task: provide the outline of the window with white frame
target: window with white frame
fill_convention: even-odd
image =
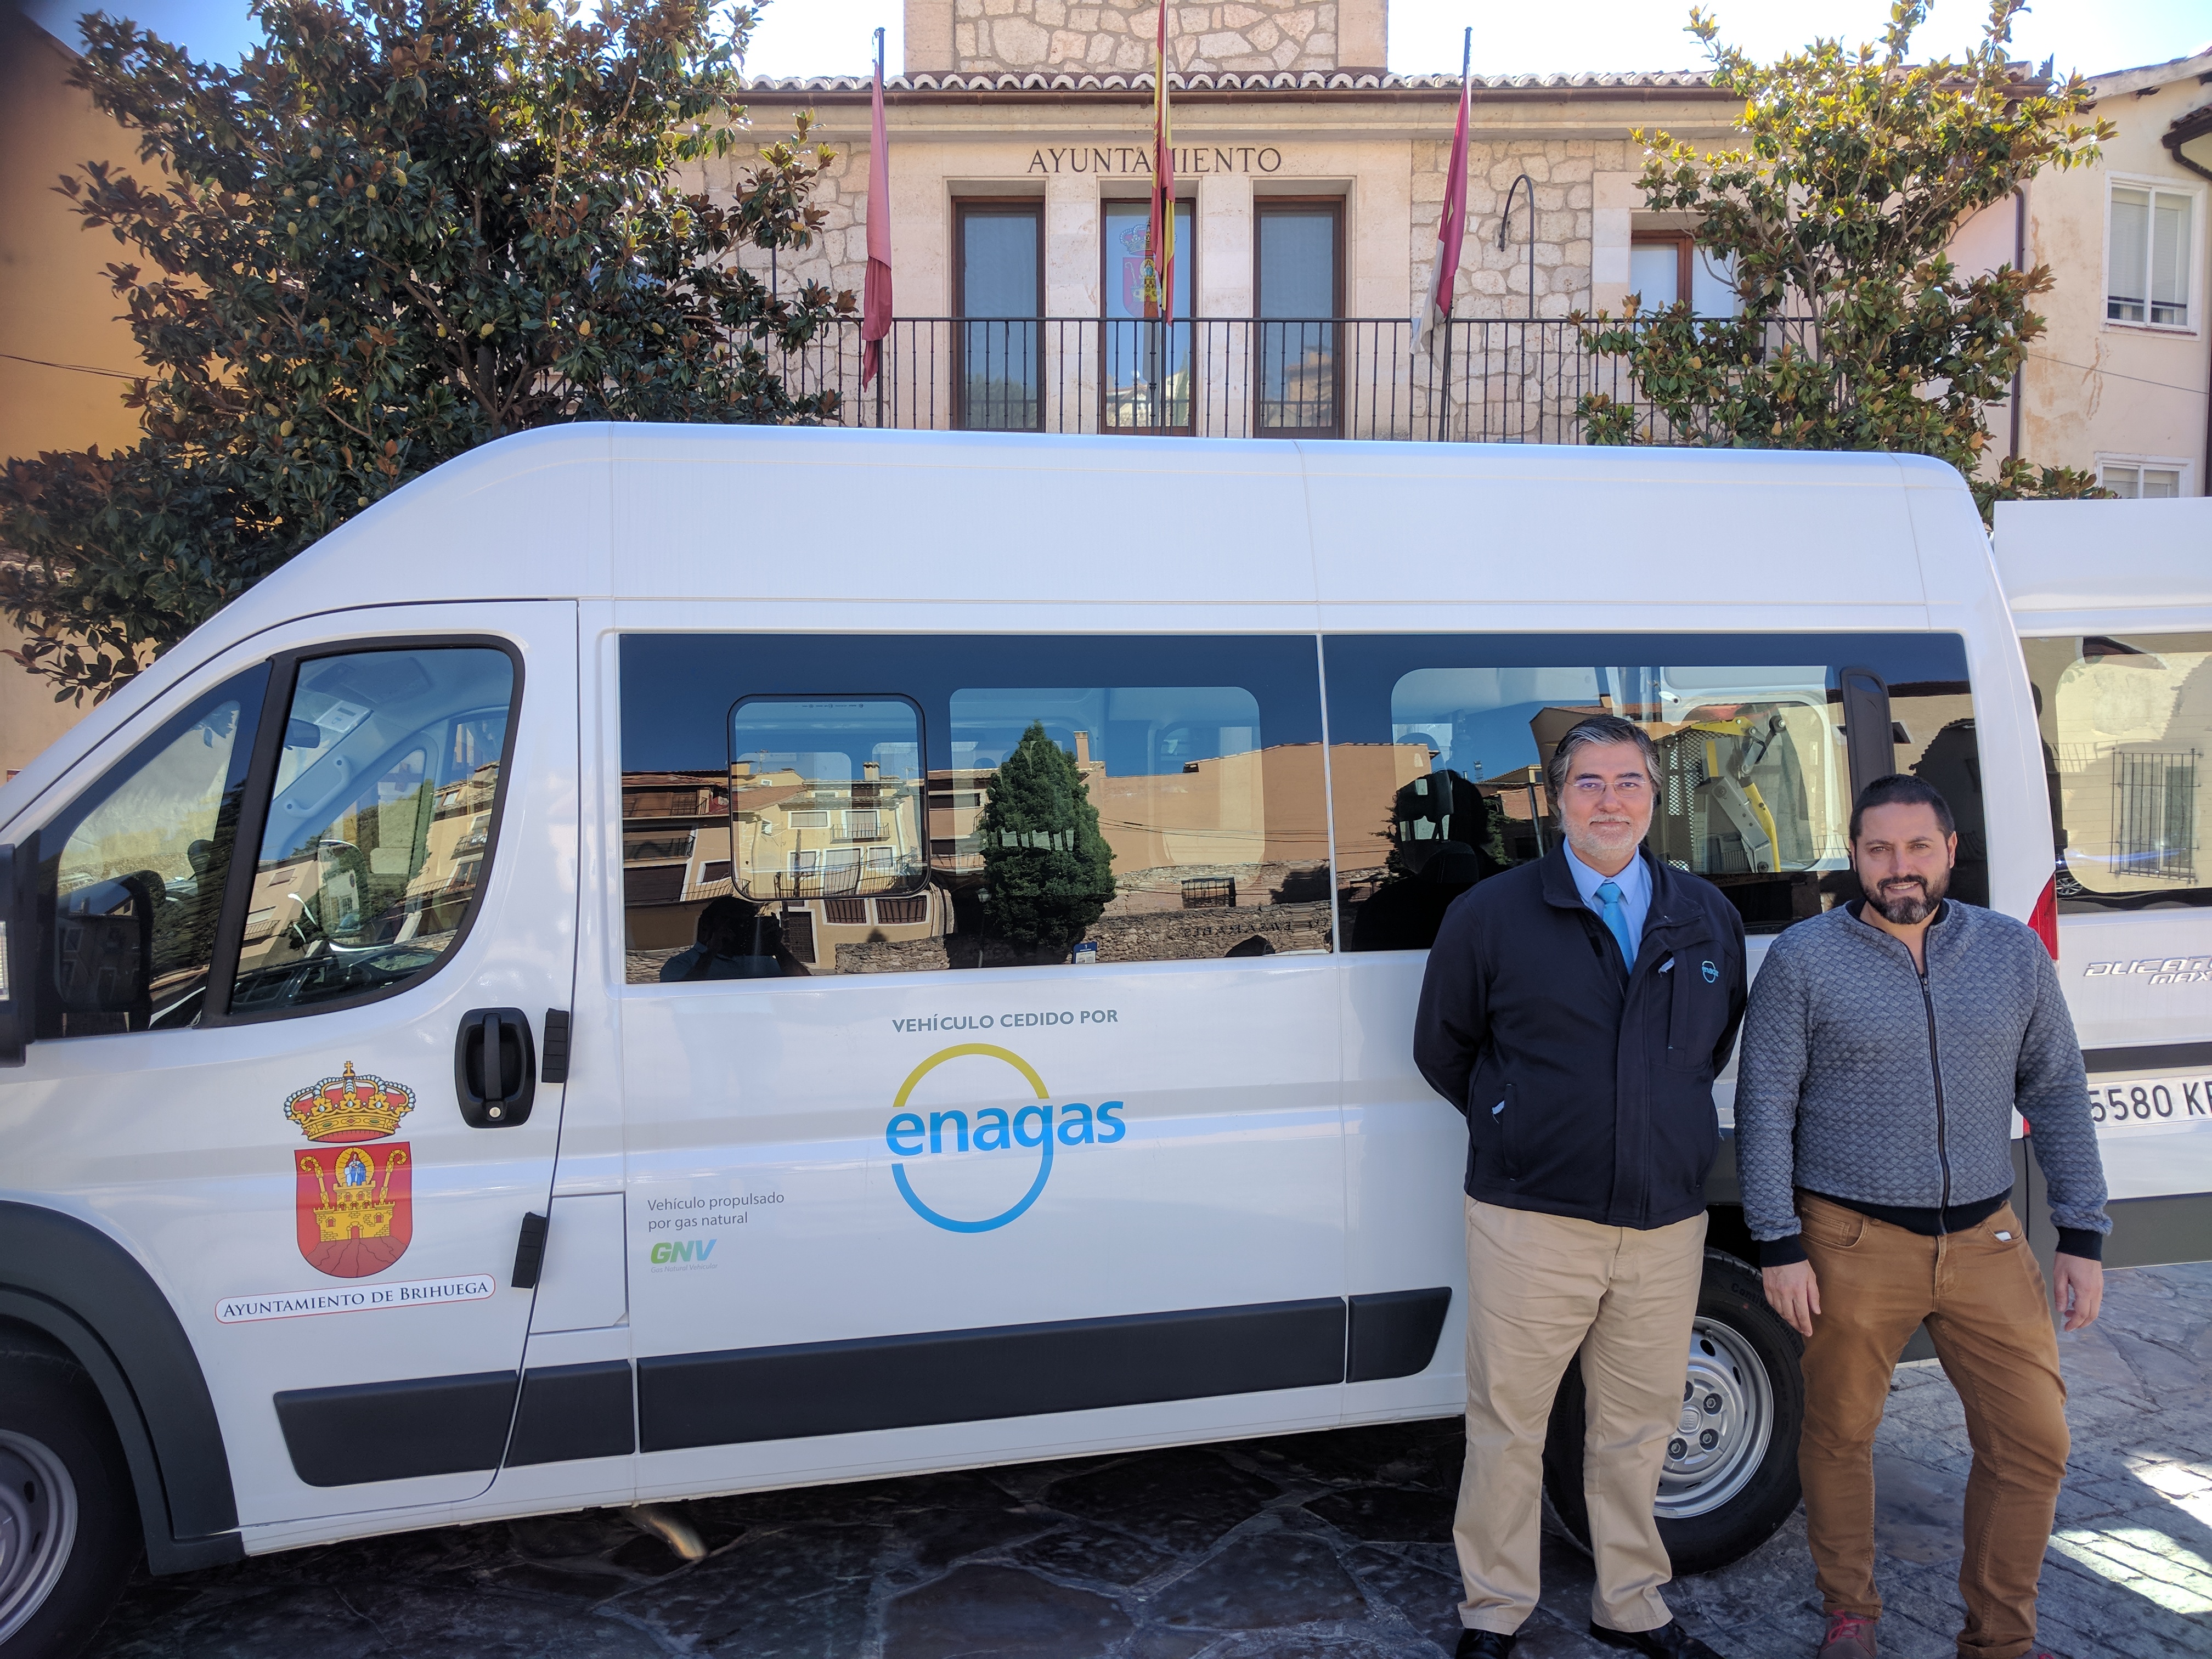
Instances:
[[[2191,192],[2117,182],[2111,186],[2108,228],[2107,321],[2181,327],[2189,325],[2192,222],[2197,204]]]
[[[2099,476],[2101,485],[2123,499],[2176,499],[2186,492],[2190,464],[2179,459],[2138,456],[2119,457],[2105,456],[2099,459]]]

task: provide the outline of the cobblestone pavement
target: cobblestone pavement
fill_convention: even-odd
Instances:
[[[616,1510],[421,1533],[276,1555],[197,1575],[134,1583],[94,1651],[110,1659],[616,1659],[685,1653],[763,1659],[1432,1659],[1455,1640],[1457,1585],[1448,1536],[1459,1457],[1455,1424],[1402,1425],[720,1499],[677,1506],[711,1551],[690,1566]],[[2075,1452],[2043,1582],[2043,1640],[2068,1658],[2212,1653],[2212,1266],[2114,1273],[2102,1322],[2063,1343]],[[1903,1369],[1879,1445],[1885,1659],[1945,1659],[1960,1617],[1955,1583],[1962,1487],[1970,1455],[1957,1398],[1933,1364]],[[1752,1558],[1669,1590],[1683,1621],[1733,1659],[1811,1656],[1820,1620],[1800,1516]],[[1522,1633],[1527,1659],[1589,1659],[1587,1561],[1556,1537],[1546,1540],[1544,1604]]]

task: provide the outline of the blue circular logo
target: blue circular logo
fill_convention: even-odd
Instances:
[[[945,1048],[920,1063],[900,1086],[885,1132],[885,1144],[894,1157],[893,1180],[903,1200],[921,1219],[946,1231],[969,1234],[988,1232],[1008,1224],[1030,1210],[1042,1194],[1052,1173],[1056,1143],[1070,1146],[1119,1142],[1127,1131],[1116,1116],[1122,1103],[1108,1100],[1095,1109],[1085,1103],[1049,1103],[1049,1093],[1038,1073],[1018,1054],[994,1044],[968,1043]],[[945,1152],[948,1133],[955,1152],[1037,1149],[1037,1172],[1022,1197],[1000,1213],[979,1219],[965,1219],[943,1213],[919,1197],[908,1174],[907,1161]],[[951,1060],[973,1056],[996,1060],[1015,1069],[1036,1098],[1012,1112],[997,1106],[976,1109],[972,1132],[967,1111],[930,1112],[928,1121],[905,1109],[915,1090],[931,1072]]]

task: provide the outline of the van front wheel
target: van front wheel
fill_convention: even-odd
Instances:
[[[102,1404],[88,1376],[67,1358],[41,1351],[15,1349],[0,1333],[0,1655],[15,1659],[64,1659],[80,1652],[110,1611],[140,1548],[128,1469]]]
[[[1680,1418],[1670,1437],[1655,1511],[1676,1574],[1705,1572],[1738,1560],[1762,1545],[1793,1512],[1800,1496],[1796,1452],[1804,1411],[1799,1340],[1766,1304],[1759,1273],[1735,1258],[1709,1249],[1685,1369]],[[1546,1492],[1570,1536],[1588,1549],[1589,1525],[1583,1485],[1585,1390],[1579,1364],[1570,1365],[1553,1403],[1544,1460]]]

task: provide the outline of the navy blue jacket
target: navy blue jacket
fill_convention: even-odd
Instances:
[[[1741,917],[1715,885],[1639,852],[1651,874],[1652,898],[1636,964],[1626,971],[1618,945],[1579,896],[1562,846],[1539,860],[1479,883],[1452,903],[1431,951],[1418,1012],[1414,1059],[1425,1079],[1470,1121],[1465,1192],[1482,1202],[1641,1229],[1662,1227],[1698,1213],[1719,1135],[1711,1083],[1729,1056],[1746,1003],[1746,961]]]

